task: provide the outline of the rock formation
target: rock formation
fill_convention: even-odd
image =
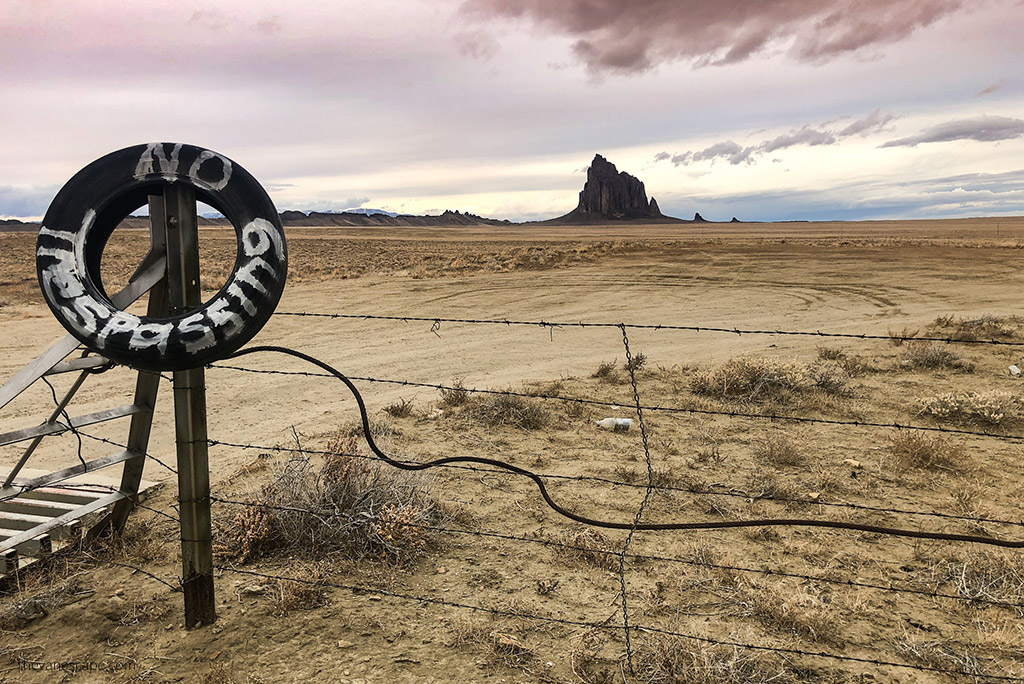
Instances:
[[[583,189],[580,193],[577,207],[570,213],[543,223],[578,224],[605,223],[611,221],[667,222],[676,222],[681,220],[663,215],[655,198],[648,200],[643,182],[626,172],[619,172],[616,167],[601,155],[597,153],[587,171],[587,179]]]

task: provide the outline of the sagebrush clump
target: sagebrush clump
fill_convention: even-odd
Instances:
[[[916,470],[961,470],[965,466],[966,456],[963,446],[942,435],[932,435],[917,431],[903,430],[891,434],[888,438],[887,452],[892,458],[894,467],[899,471]]]
[[[333,558],[353,560],[370,559],[393,565],[406,565],[425,553],[437,538],[437,533],[427,528],[441,525],[451,516],[431,492],[430,480],[423,474],[398,470],[377,460],[360,455],[351,434],[344,430],[328,446],[327,453],[319,467],[307,456],[292,457],[277,468],[271,482],[263,486],[250,505],[241,506],[227,525],[219,525],[218,553],[242,562],[251,562],[271,557],[290,556],[328,560]]]
[[[816,390],[828,395],[841,396],[848,394],[847,384],[848,376],[836,362],[822,361],[807,365],[796,363],[784,363],[775,358],[753,357],[740,357],[728,361],[717,369],[698,371],[691,380],[691,389],[694,393],[718,398],[745,401],[757,403],[770,401],[785,402],[800,394]]]
[[[545,427],[551,420],[551,415],[547,408],[538,400],[510,394],[495,394],[472,397],[462,405],[462,415],[469,417],[491,427],[507,426],[528,430],[535,430]]]
[[[908,343],[906,350],[898,358],[899,365],[904,368],[915,369],[940,370],[950,370],[969,373],[974,371],[976,365],[971,361],[963,358],[952,348],[928,342]]]
[[[974,424],[988,426],[1004,426],[1019,420],[1021,405],[1019,399],[1010,393],[998,391],[985,392],[949,393],[920,400],[920,414],[942,421],[960,424]]]

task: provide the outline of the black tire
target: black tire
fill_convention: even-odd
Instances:
[[[94,161],[71,178],[57,194],[44,217],[36,248],[37,273],[45,300],[59,322],[88,348],[118,363],[145,370],[178,370],[199,367],[232,353],[251,339],[271,317],[284,289],[287,272],[287,249],[279,216],[267,193],[249,173],[226,157],[205,149],[179,143],[154,143],[121,149]],[[168,318],[141,317],[114,308],[100,277],[100,257],[113,230],[126,216],[147,203],[150,194],[159,194],[168,182],[193,185],[197,198],[219,211],[234,225],[238,247],[235,265],[225,285],[206,304],[182,315]]]

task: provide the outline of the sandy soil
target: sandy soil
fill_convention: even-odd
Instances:
[[[1017,340],[1024,218],[935,222],[454,229],[294,229],[288,234],[292,273],[278,312],[688,325],[878,334],[928,330],[938,317],[1000,316]],[[176,525],[149,511],[138,511],[126,545],[64,562],[82,589],[35,620],[3,626],[0,647],[10,681],[58,681],[60,673],[24,671],[18,662],[80,661],[133,663],[118,673],[78,672],[76,681],[521,681],[622,681],[624,644],[621,631],[589,630],[333,589],[324,608],[282,610],[269,583],[226,571],[217,577],[220,620],[192,633],[181,630],[180,594],[110,561],[139,566],[173,583],[176,576]],[[620,330],[534,327],[336,319],[276,315],[253,343],[290,346],[324,360],[353,376],[493,388],[539,388],[617,403],[618,411],[545,402],[549,422],[539,430],[487,426],[455,407],[430,417],[440,398],[435,390],[359,381],[372,416],[396,428],[387,446],[409,459],[459,454],[501,458],[543,472],[644,482],[646,472],[638,431],[615,434],[594,429],[592,419],[632,415]],[[963,522],[751,500],[769,490],[871,506],[950,511],[963,499],[965,514],[1020,521],[1021,443],[959,436],[946,445],[965,453],[957,467],[900,471],[886,445],[891,431],[648,413],[652,462],[667,483],[711,494],[660,493],[644,516],[653,521],[770,515],[834,517],[924,529],[966,532]],[[970,606],[964,602],[652,561],[629,561],[631,621],[718,639],[951,669],[978,667],[990,674],[1024,674],[1020,608]],[[644,404],[734,409],[836,419],[940,424],[919,415],[919,400],[953,391],[1003,391],[1020,400],[1020,387],[1006,367],[1021,363],[1020,347],[954,347],[975,370],[905,368],[907,345],[868,341],[630,329],[630,348],[648,358],[637,379]],[[564,619],[622,624],[618,576],[600,563],[560,559],[547,546],[445,534],[435,550],[400,571],[369,561],[331,564],[328,581]],[[864,534],[780,528],[764,532],[637,534],[635,552],[763,569],[947,592],[954,590],[943,569],[988,555],[967,545],[916,542]],[[330,435],[356,421],[355,403],[334,380],[208,369],[210,438],[224,442],[322,449]],[[872,369],[843,376],[843,396],[792,396],[768,404],[701,397],[692,392],[696,375],[739,357],[770,357],[805,367],[818,361],[822,345],[862,359]],[[562,539],[575,529],[544,506],[531,484],[510,477],[452,472],[432,477],[434,492],[471,528],[544,539]],[[11,375],[63,334],[34,289],[31,235],[0,236],[0,378]],[[775,666],[796,681],[948,681],[936,673],[793,655]],[[211,448],[214,495],[250,498],[273,474],[281,457],[258,459],[261,449]],[[552,487],[565,505],[597,518],[631,521],[643,489],[572,481]],[[130,401],[133,375],[124,368],[91,378],[72,406],[81,414]],[[3,431],[40,422],[52,405],[49,390],[40,384],[3,409]],[[214,288],[229,270],[234,238],[220,229],[203,230],[204,282]],[[685,681],[664,677],[666,645],[648,633],[636,637],[638,681]],[[161,392],[150,453],[174,462],[170,383]],[[140,230],[115,240],[105,272],[112,287],[130,273]],[[764,463],[756,447],[778,431],[796,441],[804,455],[798,464]],[[75,463],[76,439],[66,436],[45,442],[31,466],[54,469]],[[147,505],[173,514],[174,475],[151,463],[145,477],[165,483]],[[283,558],[239,567],[274,574],[303,573],[302,558]],[[313,371],[294,360],[261,355],[237,364],[258,369]],[[53,568],[30,582],[22,598],[60,581]],[[415,406],[411,417],[389,418],[381,410],[403,399]],[[1024,538],[1024,528],[985,523],[987,534]],[[104,424],[89,433],[123,441],[126,425]],[[1006,552],[1006,577],[1024,570],[1020,552]],[[593,543],[617,551],[625,537],[609,532]],[[229,526],[237,510],[222,504],[214,519]],[[605,379],[592,376],[607,361],[619,366]],[[85,443],[85,455],[99,456],[103,445]],[[1021,433],[1009,418],[994,430]],[[11,463],[19,452],[8,446],[0,458]]]

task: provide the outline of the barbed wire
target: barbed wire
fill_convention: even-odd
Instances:
[[[872,512],[931,517],[968,522],[997,524],[1024,527],[1024,522],[993,518],[986,518],[930,511],[917,511],[842,502],[831,502],[808,499],[796,499],[731,491],[725,492],[658,484],[653,487],[655,491],[684,493],[705,496],[716,496],[738,498],[749,502],[758,501],[851,509]],[[343,452],[313,449],[306,447],[287,447],[275,445],[230,442],[208,438],[208,445],[213,446],[280,453],[291,453],[326,456],[342,456],[373,461],[378,461],[377,457],[354,452]],[[631,488],[643,489],[647,485],[590,475],[565,475],[550,473],[536,473],[545,479],[579,482],[592,482]],[[438,468],[486,473],[502,472],[494,468],[484,468],[462,464],[439,464]]]
[[[370,594],[402,600],[435,605],[533,621],[606,631],[619,631],[621,626],[598,622],[545,616],[524,612],[463,603],[439,598],[422,596],[380,588],[338,583],[320,579],[308,579],[271,574],[258,571],[241,569],[231,565],[214,565],[217,570],[278,581],[288,581],[306,585],[344,590],[359,594]],[[710,638],[646,625],[635,625],[634,630],[716,645],[798,656],[819,658],[936,673],[958,676],[979,677],[992,680],[1022,682],[1024,678],[1008,675],[995,675],[923,665],[784,647],[770,646]]]
[[[943,433],[971,437],[982,437],[1014,442],[1024,442],[1024,435],[1010,435],[985,431],[941,426],[929,426],[891,422],[881,422],[820,418],[772,413],[764,413],[719,409],[709,409],[655,405],[642,405],[643,411],[762,420],[773,422],[791,422],[865,428],[876,428]],[[560,401],[579,404],[620,409],[621,403],[537,392],[519,392],[512,390],[495,390],[402,380],[385,379],[363,376],[350,376],[350,380],[434,389],[441,391],[462,391],[474,394],[497,395]],[[283,375],[330,378],[334,376],[326,373],[256,369],[214,362],[206,367],[269,375]]]
[[[749,329],[732,327],[673,324],[649,324],[571,321],[537,321],[506,319],[486,319],[364,314],[350,314],[311,312],[285,312],[277,311],[275,316],[310,317],[320,318],[412,322],[426,322],[432,325],[431,331],[436,334],[442,324],[474,324],[537,327],[549,330],[575,328],[619,328],[623,326],[630,329],[661,331],[684,331],[700,333],[722,333],[740,335],[799,336],[805,337],[895,341],[899,342],[918,341],[964,344],[995,345],[1017,347],[1024,346],[1024,342],[1003,340],[888,334],[826,332],[822,331],[798,331],[778,329]]]
[[[387,464],[405,471],[419,471],[450,463],[471,463],[492,466],[529,479],[533,482],[546,505],[561,516],[589,526],[610,529],[629,529],[631,524],[591,518],[568,510],[552,499],[542,478],[532,471],[497,459],[471,456],[445,457],[422,463],[403,461],[393,458],[380,449],[374,440],[365,403],[359,391],[350,379],[330,364],[297,350],[278,346],[255,346],[232,353],[228,358],[236,358],[256,353],[272,353],[286,355],[308,362],[333,375],[346,386],[357,403],[363,430],[363,437],[371,451]],[[964,542],[1013,548],[1024,548],[1024,540],[1003,539],[974,535],[920,531],[839,521],[799,518],[768,518],[713,521],[636,524],[636,529],[648,531],[676,531],[778,526],[811,527],[838,529],[912,538]]]

